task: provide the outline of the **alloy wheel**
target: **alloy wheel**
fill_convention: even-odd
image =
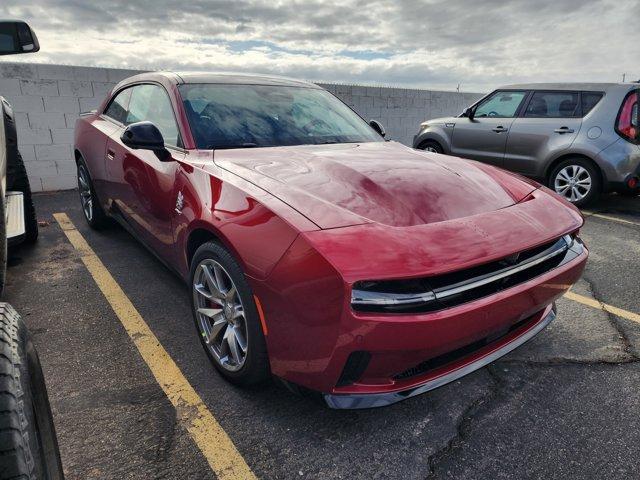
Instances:
[[[82,207],[84,214],[88,221],[91,221],[93,217],[93,198],[88,173],[83,165],[78,165],[78,185],[79,191]]]
[[[585,198],[591,190],[592,186],[592,180],[591,175],[587,169],[579,165],[567,165],[558,172],[554,180],[554,188],[556,192],[564,197],[571,202],[576,202]]]
[[[424,148],[424,151],[428,152],[437,153],[438,153],[437,149],[434,147],[429,145]]]
[[[221,264],[211,259],[205,259],[197,266],[193,279],[193,292],[195,312],[200,333],[207,347],[219,365],[227,371],[238,371],[244,364],[247,356],[248,346],[248,340],[247,326],[244,308],[236,287],[229,274]]]

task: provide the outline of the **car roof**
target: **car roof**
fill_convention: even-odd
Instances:
[[[162,78],[176,84],[234,84],[257,85],[290,86],[312,88],[320,89],[320,87],[310,82],[286,77],[244,73],[222,72],[218,73],[214,72],[183,72],[161,71],[159,72],[148,72],[132,76],[123,80],[121,84],[125,84],[148,81],[157,81]]]
[[[616,88],[621,88],[626,87],[630,89],[638,87],[637,84],[629,83],[597,83],[578,82],[574,83],[536,83],[505,85],[497,90],[508,89],[533,90],[569,90],[592,91],[604,91]]]

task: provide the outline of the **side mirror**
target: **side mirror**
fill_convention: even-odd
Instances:
[[[463,115],[464,117],[468,117],[471,120],[473,120],[474,116],[474,109],[471,107],[469,107],[464,110]]]
[[[386,136],[386,132],[382,124],[376,120],[373,119],[369,121],[369,125],[378,133],[384,138]]]
[[[143,121],[130,124],[124,131],[121,136],[121,141],[128,147],[133,149],[150,150],[154,152],[162,162],[170,160],[171,156],[165,147],[163,137],[160,131],[152,122]]]
[[[26,22],[18,21],[0,21],[0,55],[4,55],[28,53],[34,53],[40,50],[39,43],[35,34]]]

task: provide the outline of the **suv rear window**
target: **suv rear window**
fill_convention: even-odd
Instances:
[[[603,97],[603,93],[597,92],[582,92],[582,116],[586,116],[599,102]]]
[[[524,116],[532,118],[569,118],[579,116],[579,104],[580,94],[577,92],[566,91],[558,92],[550,92],[537,91],[533,95],[527,106]]]

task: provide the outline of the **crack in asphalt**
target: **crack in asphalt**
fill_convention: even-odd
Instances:
[[[640,356],[633,346],[633,345],[625,331],[620,324],[616,316],[604,308],[604,303],[601,299],[601,297],[596,289],[595,282],[590,279],[585,273],[582,278],[588,285],[592,298],[600,304],[602,310],[606,315],[610,323],[617,332],[623,347],[623,351],[635,361],[640,361]],[[612,362],[615,363],[627,363],[625,362]]]
[[[446,445],[429,456],[428,459],[429,472],[424,480],[431,480],[436,478],[436,467],[444,458],[451,454],[459,447],[459,443],[465,439],[467,435],[466,432],[468,427],[474,419],[476,414],[484,404],[488,403],[497,398],[500,388],[503,383],[502,379],[494,372],[492,365],[485,368],[491,378],[492,382],[488,393],[475,400],[463,411],[458,420],[455,427],[455,433],[449,440]]]
[[[542,367],[584,366],[588,367],[602,365],[624,365],[640,363],[640,356],[635,352],[631,342],[613,314],[603,309],[609,321],[618,334],[624,352],[629,358],[619,361],[612,361],[604,359],[594,360],[583,360],[563,358],[552,358],[546,361],[524,360],[500,360],[485,368],[493,383],[489,388],[489,393],[482,396],[471,403],[461,415],[456,424],[455,433],[449,440],[445,446],[428,457],[429,472],[424,480],[432,480],[436,478],[436,468],[446,457],[453,454],[457,449],[461,448],[461,444],[467,437],[468,428],[474,420],[477,420],[476,416],[484,405],[498,400],[500,391],[505,382],[495,370],[498,365],[518,365]],[[599,298],[593,282],[584,274],[583,279],[587,284],[593,298],[602,305],[603,301]]]
[[[179,426],[179,418],[178,413],[174,408],[171,415],[172,419],[167,419],[165,426],[165,432],[159,436],[159,440],[155,453],[155,461],[153,462],[155,473],[154,478],[173,478],[170,476],[176,473],[171,471],[170,458],[176,444]]]

